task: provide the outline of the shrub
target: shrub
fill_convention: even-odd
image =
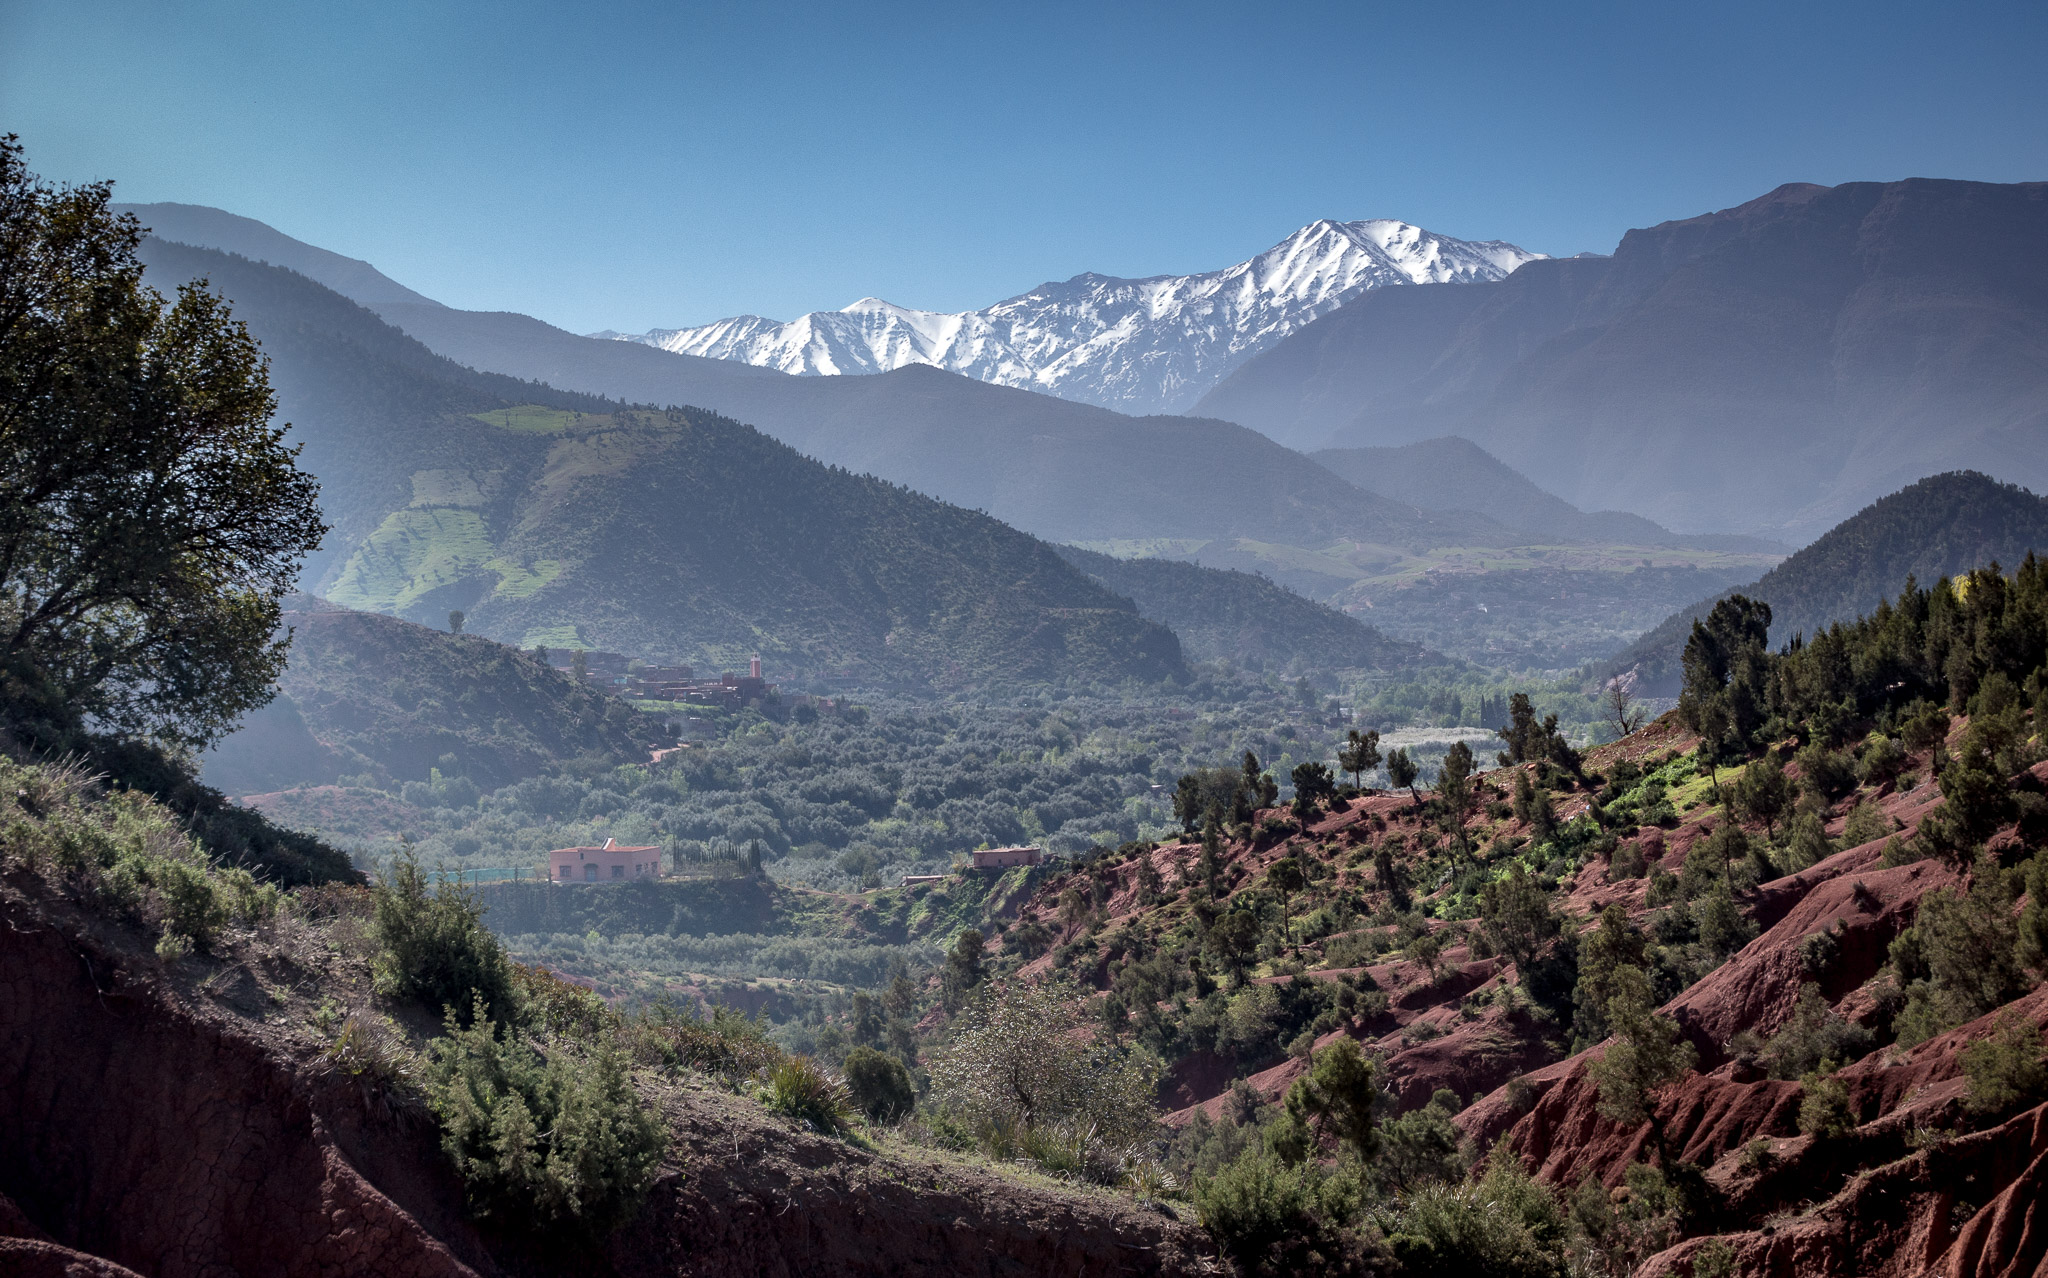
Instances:
[[[1867,744],[1858,765],[1859,776],[1865,785],[1875,787],[1896,779],[1909,763],[1906,752],[1899,742],[1888,736],[1874,735]]]
[[[1790,1080],[1811,1073],[1828,1060],[1855,1061],[1868,1053],[1876,1044],[1871,1031],[1836,1014],[1813,983],[1803,984],[1792,1016],[1757,1056],[1772,1078]]]
[[[405,1094],[415,1090],[419,1083],[417,1064],[398,1033],[387,1019],[353,1012],[344,1021],[335,1039],[326,1050],[325,1057],[337,1070],[368,1088],[383,1092]]]
[[[1967,1107],[1978,1115],[2000,1116],[2048,1098],[2048,1067],[2043,1064],[2044,1042],[2041,1028],[2010,1008],[1998,1018],[1993,1034],[1968,1046],[1961,1055],[1961,1063],[1969,1083]]]
[[[785,1053],[768,1038],[762,1025],[725,1005],[712,1005],[708,1017],[668,1002],[660,1002],[630,1027],[629,1037],[640,1060],[672,1069],[690,1068],[736,1080],[762,1074],[772,1069]]]
[[[509,970],[522,1026],[545,1034],[589,1040],[597,1038],[620,1025],[619,1015],[595,992],[565,980],[544,968],[512,963]]]
[[[767,1108],[804,1124],[820,1134],[832,1135],[846,1130],[849,1101],[844,1087],[807,1056],[785,1056],[770,1069],[758,1097]]]
[[[1159,1067],[1153,1058],[1079,1033],[1091,1020],[1087,998],[1068,986],[1011,982],[983,991],[958,1018],[955,1040],[933,1056],[930,1067],[935,1093],[942,1103],[957,1110],[978,1132],[1025,1131],[1042,1127],[1072,1132],[1081,1143],[1092,1174],[1114,1174],[1128,1148],[1151,1135],[1156,1119],[1152,1098]]]
[[[909,1113],[915,1104],[915,1091],[907,1069],[894,1057],[867,1047],[856,1047],[845,1057],[844,1068],[846,1086],[853,1105],[873,1121],[888,1123],[898,1121]]]
[[[1360,1194],[1356,1180],[1344,1174],[1326,1174],[1313,1159],[1292,1165],[1265,1147],[1252,1147],[1194,1187],[1193,1201],[1200,1220],[1222,1250],[1246,1275],[1293,1274],[1338,1274],[1359,1268],[1360,1242],[1348,1228],[1357,1211]]]
[[[480,1005],[494,1021],[508,1021],[515,1011],[510,965],[495,937],[482,924],[482,906],[473,894],[442,876],[430,891],[415,849],[407,842],[393,859],[385,880],[374,889],[374,931],[382,951],[372,963],[377,990],[388,997],[419,1000],[432,1008],[453,1008],[461,1018]]]
[[[622,1059],[605,1043],[587,1053],[561,1048],[542,1058],[513,1027],[493,1024],[481,997],[476,997],[466,1029],[451,1008],[446,1015],[444,1036],[432,1044],[428,1078],[429,1101],[443,1128],[443,1147],[465,1182],[473,1209],[482,1215],[530,1225],[571,1224],[601,1236],[632,1214],[650,1184],[666,1143],[666,1133],[656,1118],[641,1106],[628,1081]]]
[[[167,958],[210,949],[230,922],[252,926],[275,915],[279,892],[238,868],[216,868],[168,809],[136,791],[104,792],[98,780],[76,765],[26,765],[0,757],[0,822],[0,859],[49,876],[81,900],[97,908],[162,929],[158,952]]]
[[[1611,857],[1608,876],[1610,882],[1641,878],[1649,865],[1638,843],[1631,840],[1618,846]]]
[[[1395,1210],[1379,1213],[1378,1223],[1404,1272],[1423,1274],[1470,1274],[1517,1278],[1552,1278],[1566,1270],[1566,1216],[1554,1198],[1522,1169],[1518,1157],[1498,1146],[1483,1177],[1476,1181],[1427,1184],[1407,1194]]]
[[[1818,1141],[1838,1140],[1855,1131],[1857,1123],[1846,1086],[1834,1072],[1836,1062],[1823,1060],[1818,1067],[1801,1078],[1803,1096],[1798,1117],[1798,1129]]]
[[[1733,1247],[1723,1239],[1715,1238],[1708,1240],[1692,1254],[1692,1278],[1734,1278],[1736,1257]]]

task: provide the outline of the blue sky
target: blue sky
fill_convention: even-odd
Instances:
[[[522,310],[574,329],[670,327],[748,311],[784,319],[872,294],[930,309],[968,309],[1083,270],[1138,276],[1208,269],[1247,257],[1313,218],[1399,217],[1453,236],[1507,239],[1541,252],[1608,251],[1626,228],[1736,204],[1780,184],[1934,176],[2006,181],[2048,179],[2048,4],[1493,4],[845,5],[192,3],[0,0],[0,128],[20,133],[34,168],[55,180],[117,179],[119,198],[216,204],[377,265],[402,282],[456,306]]]

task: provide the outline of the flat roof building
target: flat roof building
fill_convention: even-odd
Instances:
[[[978,850],[972,853],[974,869],[994,868],[999,869],[1040,864],[1043,859],[1042,849],[1034,845]]]
[[[608,838],[602,847],[576,847],[552,850],[549,854],[548,880],[557,884],[618,882],[661,877],[661,849],[657,846],[627,846],[617,844],[616,839]]]

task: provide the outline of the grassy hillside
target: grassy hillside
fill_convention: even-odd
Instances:
[[[595,760],[605,765],[644,761],[648,748],[664,743],[653,721],[617,700],[582,686],[527,653],[475,635],[453,635],[378,614],[341,610],[303,596],[283,620],[294,631],[291,656],[277,699],[208,753],[205,763],[208,782],[232,793],[259,793],[365,775],[385,784],[429,781],[431,769],[486,791],[574,760]]]
[[[1923,585],[1992,561],[2015,568],[2028,552],[2048,553],[2048,499],[1972,471],[1933,475],[1873,503],[1738,592],[1772,605],[1771,641],[1775,646],[1869,612],[1880,600],[1897,592],[1911,575]],[[1715,594],[1679,611],[1621,651],[1611,663],[1616,670],[1637,669],[1646,694],[1675,696],[1680,678],[1679,659],[1695,618],[1704,618],[1722,594]]]
[[[1226,659],[1258,669],[1390,669],[1412,666],[1426,654],[1419,646],[1393,640],[1353,618],[1252,573],[1214,569],[1171,559],[1121,559],[1079,548],[1061,547],[1061,556],[1112,590],[1133,600],[1143,615],[1175,630],[1189,656],[1205,660]]]
[[[812,461],[738,422],[694,409],[652,413],[458,366],[308,278],[230,255],[149,241],[150,280],[161,288],[206,275],[264,343],[281,400],[335,529],[304,580],[338,603],[440,624],[452,608],[471,612],[473,630],[514,643],[578,644],[720,668],[759,652],[779,675],[843,672],[877,681],[951,686],[993,680],[1158,680],[1184,672],[1175,638],[1061,560],[1049,547],[990,518]]]

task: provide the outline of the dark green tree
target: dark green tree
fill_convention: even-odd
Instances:
[[[111,212],[109,183],[56,189],[28,173],[16,138],[0,138],[0,716],[26,743],[69,750],[88,721],[98,730],[202,748],[272,696],[289,640],[277,632],[282,600],[323,533],[314,480],[295,466],[257,344],[202,282],[186,286],[172,303],[144,284],[136,219]]]
[[[463,634],[465,619],[465,614],[460,610],[451,610],[448,615],[448,627],[451,634]]]
[[[1386,764],[1391,784],[1395,789],[1410,788],[1412,800],[1419,806],[1420,800],[1415,791],[1415,783],[1419,775],[1419,768],[1405,748],[1395,748],[1386,755]]]
[[[1378,731],[1361,732],[1355,728],[1348,732],[1346,742],[1340,749],[1338,756],[1339,767],[1353,775],[1354,787],[1362,789],[1362,776],[1364,772],[1376,769],[1381,761]]]
[[[1331,772],[1326,764],[1312,761],[1299,764],[1292,770],[1291,779],[1295,787],[1294,809],[1295,817],[1305,825],[1313,819],[1319,809],[1334,800],[1336,789]]]
[[[1678,710],[1681,721],[1719,750],[1744,750],[1764,720],[1767,708],[1768,658],[1766,643],[1772,612],[1768,604],[1736,594],[1717,602],[1704,623],[1696,620],[1682,656],[1683,683]]]
[[[1308,884],[1299,858],[1290,856],[1278,859],[1268,868],[1267,883],[1282,897],[1283,925],[1289,946],[1293,944],[1291,932],[1291,914],[1293,899]]]
[[[1560,932],[1561,922],[1551,905],[1549,897],[1518,862],[1512,862],[1506,876],[1484,885],[1481,896],[1481,928],[1496,952],[1508,957],[1526,980],[1536,955]]]

